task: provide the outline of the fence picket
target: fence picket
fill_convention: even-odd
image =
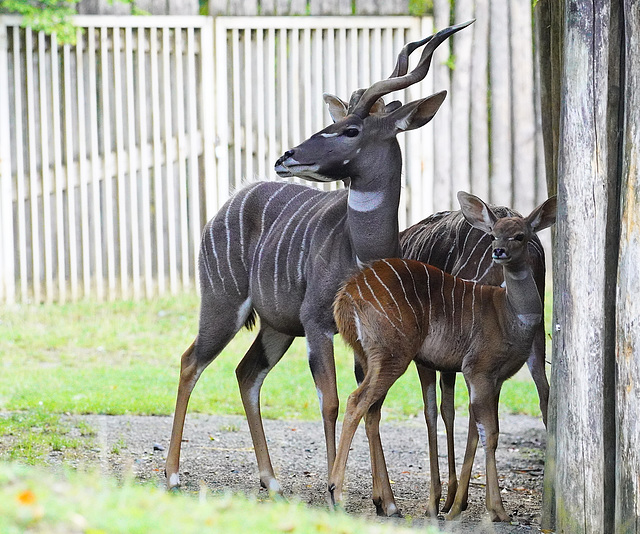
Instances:
[[[475,22],[473,26],[473,44],[471,52],[471,86],[470,90],[471,100],[470,118],[471,122],[470,173],[471,192],[482,198],[489,198],[489,111],[487,105],[487,99],[479,97],[479,95],[486,95],[488,91],[488,50],[489,28],[489,0],[475,0]]]
[[[0,253],[5,259],[0,266],[0,300],[14,301],[14,265],[13,261],[14,255],[13,231],[14,223],[12,200],[11,183],[12,174],[11,168],[10,128],[7,120],[3,120],[0,126],[0,220]],[[9,86],[8,56],[5,52],[8,48],[8,32],[6,27],[0,27],[0,83]],[[0,113],[6,118],[9,114],[9,107],[8,91],[1,91],[0,96]]]
[[[27,301],[29,296],[28,283],[28,253],[26,249],[27,239],[27,214],[25,205],[27,197],[25,186],[26,175],[24,165],[24,150],[15,150],[16,180],[16,192],[18,240],[17,246],[12,247],[12,251],[7,251],[9,240],[5,249],[5,258],[13,258],[13,250],[18,251],[20,284],[20,296],[23,301]],[[15,131],[16,145],[21,145],[24,140],[22,91],[24,80],[22,75],[21,60],[22,51],[19,27],[15,26],[13,30],[13,39],[14,53],[13,57],[14,71],[14,87],[15,103],[13,107],[15,119]],[[5,292],[7,301],[12,301],[11,294],[11,285],[12,281],[7,271]],[[8,181],[4,183],[3,197],[7,203],[11,197]],[[4,176],[11,176],[9,158],[3,157],[2,161],[8,166],[2,170]],[[12,227],[11,219],[5,216],[3,227],[7,230]],[[0,146],[0,150],[5,149],[10,151],[10,142],[3,140]],[[11,264],[3,267],[9,272],[14,261],[11,260]],[[2,104],[3,107],[8,107],[8,102]],[[8,96],[8,91],[3,94]],[[0,32],[4,31],[0,27]]]
[[[78,157],[80,200],[81,232],[82,236],[82,271],[83,295],[86,299],[91,293],[91,274],[89,206],[89,194],[88,190],[89,178],[89,169],[87,157],[86,134],[85,92],[84,57],[83,51],[86,46],[85,37],[80,28],[76,32],[77,43],[75,56],[76,66],[76,87],[77,109]]]

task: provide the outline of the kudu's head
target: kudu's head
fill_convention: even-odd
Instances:
[[[400,148],[395,136],[401,132],[419,128],[431,120],[444,100],[446,91],[403,105],[396,101],[385,106],[382,97],[392,92],[402,90],[424,79],[428,71],[435,48],[454,33],[469,25],[471,21],[447,28],[425,39],[407,44],[399,54],[395,68],[390,78],[375,83],[367,89],[354,92],[348,105],[336,96],[324,94],[324,99],[335,122],[287,152],[276,161],[275,170],[282,177],[294,176],[313,181],[326,182],[350,179],[354,183],[360,180],[373,180],[382,169],[391,170],[394,175],[400,176],[402,163]],[[417,66],[408,74],[408,57],[416,49],[426,44]]]
[[[474,227],[492,236],[492,257],[494,262],[503,265],[519,265],[526,261],[527,245],[535,233],[551,226],[556,222],[557,202],[556,196],[552,196],[534,210],[526,217],[497,217],[490,207],[479,198],[466,192],[460,191],[457,195],[465,219]]]

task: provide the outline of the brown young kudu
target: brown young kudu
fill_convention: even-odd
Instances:
[[[427,263],[457,277],[483,284],[498,286],[504,283],[503,268],[492,260],[492,241],[489,235],[469,224],[460,210],[435,213],[403,231],[400,236],[402,257]],[[442,488],[440,479],[438,459],[437,430],[436,372],[416,362],[422,389],[428,433],[430,468],[430,488],[427,515],[434,517],[438,514]],[[447,513],[451,507],[458,486],[456,473],[453,429],[455,416],[454,393],[456,373],[440,372],[441,412],[446,429],[449,476],[446,501],[441,511]],[[545,333],[543,320],[538,327],[527,364],[537,388],[543,420],[546,424],[549,386],[545,371]],[[528,244],[530,265],[543,305],[545,286],[545,260],[544,249],[537,235],[533,235]],[[521,217],[519,213],[502,206],[490,206],[497,217]],[[463,501],[463,509],[466,505],[466,497]]]
[[[498,439],[498,399],[502,383],[520,369],[526,361],[543,314],[542,303],[530,265],[528,244],[536,232],[553,225],[556,214],[556,200],[553,196],[526,217],[497,217],[485,203],[475,196],[460,192],[458,196],[464,216],[470,224],[492,236],[492,260],[502,265],[505,287],[495,287],[457,278],[425,263],[403,259],[386,259],[377,261],[353,277],[337,294],[334,313],[339,332],[353,349],[364,372],[364,379],[348,401],[335,464],[330,477],[329,489],[334,503],[340,502],[348,452],[359,421],[364,417],[369,442],[378,444],[371,454],[374,494],[385,511],[397,511],[387,472],[379,435],[380,410],[389,388],[414,360],[429,369],[463,373],[469,390],[470,402],[469,436],[459,486],[448,518],[458,517],[463,508],[479,434],[485,450],[487,485],[486,505],[493,521],[509,521],[501,500],[494,454]]]
[[[332,312],[333,299],[341,283],[357,270],[360,263],[400,255],[397,214],[400,196],[402,157],[396,134],[423,126],[432,119],[445,97],[444,92],[400,106],[382,115],[371,112],[381,106],[379,99],[386,94],[403,89],[422,80],[428,71],[434,49],[451,35],[471,23],[467,23],[442,30],[431,37],[404,47],[391,78],[373,84],[363,93],[353,112],[284,154],[275,165],[279,176],[297,176],[316,181],[346,181],[347,190],[326,192],[292,183],[256,182],[237,192],[203,229],[199,265],[201,300],[198,336],[183,355],[171,437],[165,470],[169,489],[178,486],[180,449],[187,406],[193,388],[204,369],[215,359],[243,325],[251,325],[260,316],[260,332],[235,371],[257,458],[261,485],[274,493],[282,491],[272,468],[260,413],[260,389],[267,374],[280,360],[296,336],[306,336],[309,364],[319,396],[325,434],[329,474],[335,458],[335,428],[338,410],[333,341],[336,330]],[[425,46],[417,66],[407,74],[407,56],[417,47]]]
[[[500,286],[504,281],[502,268],[491,260],[491,238],[485,233],[471,226],[459,210],[441,212],[431,215],[400,233],[402,257],[424,262],[439,268],[452,275],[484,284]],[[436,372],[416,362],[423,395],[425,419],[427,423],[430,465],[430,488],[427,515],[437,517],[442,490],[438,460],[437,425]],[[442,372],[441,377],[441,411],[446,430],[449,475],[447,497],[442,512],[448,512],[452,504],[458,485],[456,472],[453,428],[455,419],[454,396],[456,373]],[[544,322],[541,322],[534,339],[531,354],[527,362],[539,394],[541,411],[545,425],[549,392],[549,386],[545,371],[545,345]],[[544,303],[545,265],[544,248],[535,234],[529,242],[529,258],[541,299]],[[349,105],[334,97],[331,107],[331,115],[335,121],[345,117],[357,102],[360,95],[356,92],[352,95]],[[520,216],[517,212],[502,206],[491,206],[497,217]],[[363,375],[356,360],[356,374],[358,382],[362,381]],[[384,515],[385,511],[379,508],[377,513]],[[467,507],[465,498],[463,508]]]

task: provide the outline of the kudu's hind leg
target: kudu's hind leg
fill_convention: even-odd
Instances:
[[[436,517],[438,514],[439,506],[442,490],[439,468],[438,455],[437,430],[437,421],[436,372],[421,365],[416,363],[417,368],[422,390],[425,420],[426,421],[428,437],[428,446],[430,469],[430,482],[429,497],[426,515],[430,517]]]
[[[379,432],[379,426],[381,415],[381,409],[385,395],[371,406],[365,417],[365,426],[370,448],[373,482],[373,501],[376,508],[377,515],[391,517],[391,516],[402,517],[394,498],[390,483]]]
[[[547,426],[547,416],[549,393],[549,384],[546,373],[545,351],[546,346],[544,322],[542,322],[535,334],[529,357],[527,361],[528,367],[538,391],[540,407],[544,424]]]
[[[277,364],[291,344],[294,338],[278,332],[266,325],[262,325],[258,336],[236,369],[236,374],[257,460],[261,486],[269,490],[269,492],[282,493],[281,487],[275,477],[269,454],[261,416],[260,403],[260,391],[265,378],[269,371]]]
[[[454,432],[455,410],[454,396],[455,392],[456,373],[440,373],[440,386],[442,395],[441,400],[441,413],[444,423],[446,432],[447,446],[448,468],[449,474],[446,500],[442,510],[445,513],[449,511],[453,503],[457,491],[458,483],[456,471],[455,454],[455,439]]]
[[[221,321],[211,324],[210,319],[206,320],[201,316],[200,330],[196,339],[182,356],[179,382],[170,442],[165,468],[168,490],[179,486],[179,465],[181,444],[188,403],[196,383],[204,369],[213,361],[233,337],[239,328]]]

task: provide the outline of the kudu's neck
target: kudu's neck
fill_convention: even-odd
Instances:
[[[517,317],[522,323],[529,324],[538,324],[542,317],[543,311],[543,307],[542,302],[531,268],[527,262],[523,261],[515,265],[508,264],[503,266],[503,270],[506,290],[507,301]]]
[[[401,253],[399,238],[398,207],[399,207],[402,163],[399,146],[395,145],[389,152],[379,151],[364,159],[366,166],[359,174],[353,174],[349,185],[348,208],[348,220],[350,239],[357,259],[362,263],[389,257],[399,257]]]

